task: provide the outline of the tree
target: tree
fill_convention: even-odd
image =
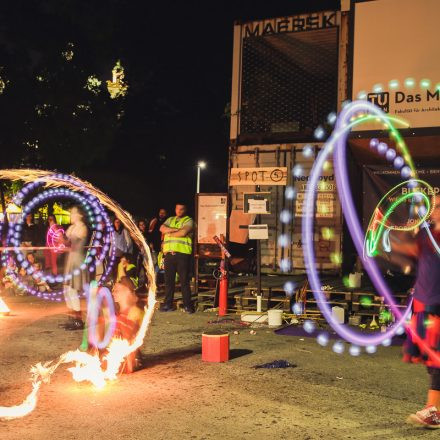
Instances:
[[[0,44],[0,106],[2,113],[0,120],[0,144],[3,166],[18,166],[39,167],[79,173],[84,168],[97,161],[104,159],[115,141],[124,113],[124,95],[113,98],[108,93],[106,80],[111,80],[111,70],[117,60],[111,49],[118,52],[118,44],[113,39],[112,13],[108,14],[106,19],[96,18],[96,10],[85,2],[27,1],[9,2],[0,22],[2,37]],[[109,11],[117,7],[119,2],[111,1],[105,4]],[[108,45],[102,45],[107,36]]]

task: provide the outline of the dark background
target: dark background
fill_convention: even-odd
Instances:
[[[25,166],[54,169],[75,174],[88,180],[109,194],[134,215],[147,217],[163,206],[170,209],[177,200],[186,201],[192,208],[195,189],[197,160],[205,160],[209,166],[202,173],[201,192],[225,192],[227,188],[227,171],[229,122],[227,107],[230,100],[233,24],[236,19],[244,21],[340,7],[338,0],[220,1],[186,1],[152,2],[133,0],[84,1],[76,0],[18,0],[2,4],[0,16],[0,76],[7,84],[0,98],[0,142],[2,167]],[[104,81],[111,78],[111,71],[117,59],[121,60],[129,87],[126,97],[110,100]],[[85,81],[91,73],[103,81],[99,94],[95,95],[84,88]],[[72,43],[73,58],[68,61],[60,55]],[[42,114],[36,116],[36,107],[44,103],[51,104]],[[77,111],[75,106],[86,103],[90,111]],[[37,75],[45,80],[36,80]]]

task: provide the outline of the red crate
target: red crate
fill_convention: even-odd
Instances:
[[[227,362],[229,359],[229,333],[211,332],[213,333],[206,333],[202,334],[202,361],[207,362]]]

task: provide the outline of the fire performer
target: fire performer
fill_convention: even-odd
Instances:
[[[414,244],[402,244],[395,246],[400,250],[412,255],[417,258],[417,269],[414,290],[413,315],[409,324],[412,332],[417,333],[426,345],[440,356],[440,256],[434,246],[435,241],[440,245],[440,199],[437,197],[436,206],[430,218],[432,222],[431,226],[422,227],[418,233]],[[440,379],[440,364],[427,355],[422,345],[415,342],[409,332],[404,348],[404,360],[408,362],[421,363],[426,364],[430,379],[430,387],[428,391],[427,402],[425,408],[408,417],[408,422],[414,424],[428,428],[440,428]]]
[[[87,227],[83,220],[83,214],[77,207],[73,207],[70,212],[71,218],[71,224],[66,232],[66,244],[71,248],[67,258],[65,266],[65,276],[69,274],[72,275],[70,281],[65,281],[64,288],[64,294],[67,307],[69,311],[69,321],[65,327],[68,330],[80,330],[84,328],[84,323],[82,318],[79,295],[83,290],[87,280],[85,271],[79,269],[84,260],[84,249],[88,233]]]
[[[135,285],[129,276],[122,276],[120,280],[115,285],[113,291],[115,302],[119,304],[119,311],[117,314],[117,321],[115,333],[115,336],[127,340],[131,343],[134,339],[140,327],[144,313],[142,308],[138,305],[139,299],[135,292]],[[137,365],[137,358],[139,354],[139,349],[127,356],[123,372],[130,373],[136,369]]]

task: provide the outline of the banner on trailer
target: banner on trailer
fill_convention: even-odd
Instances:
[[[402,118],[408,122],[412,128],[440,127],[440,57],[438,57],[438,25],[440,14],[440,0],[380,0],[355,3],[354,20],[353,69],[352,100],[364,96],[390,115]],[[360,130],[383,129],[376,122],[356,128]]]

